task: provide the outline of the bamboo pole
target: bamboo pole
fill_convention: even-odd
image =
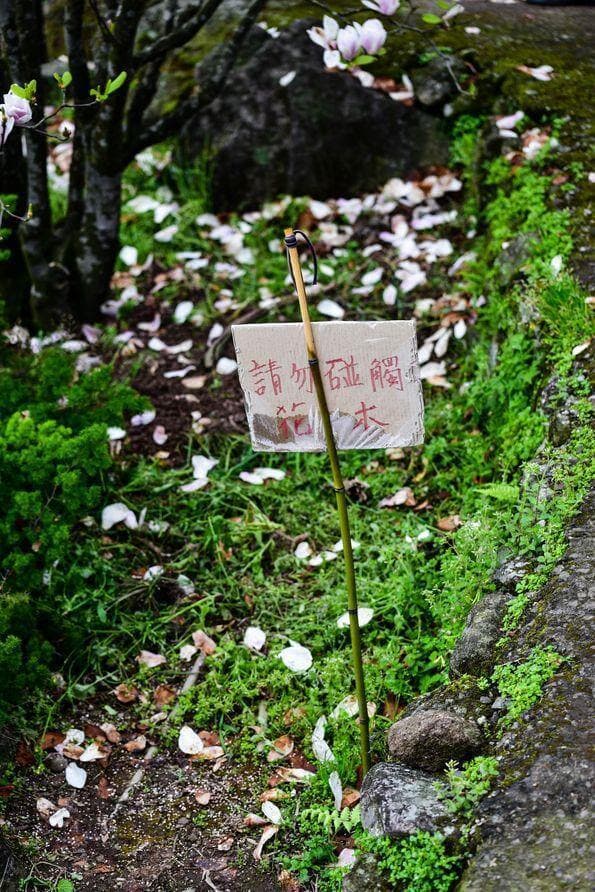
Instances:
[[[351,643],[358,708],[358,717],[361,745],[362,768],[364,776],[370,768],[370,752],[369,725],[363,668],[355,573],[346,495],[326,397],[309,313],[307,297],[298,251],[297,242],[293,229],[285,229],[285,243],[288,253],[290,267],[298,298],[303,325],[308,363],[312,373],[320,413],[322,420],[336,498],[345,564],[346,582]]]

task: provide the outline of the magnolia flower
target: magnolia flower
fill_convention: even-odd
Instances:
[[[339,28],[337,21],[326,15],[323,18],[323,27],[314,27],[307,30],[307,34],[313,42],[326,49],[334,49],[337,44],[337,39]]]
[[[400,0],[362,0],[363,5],[375,11],[384,15],[392,15],[396,12],[400,5]]]
[[[360,38],[358,31],[354,25],[350,25],[340,29],[337,35],[337,47],[344,59],[351,62],[358,54],[360,50]]]
[[[4,94],[4,111],[7,117],[13,118],[17,125],[23,125],[32,120],[32,112],[30,104],[28,100],[17,96],[11,92]]]
[[[362,26],[358,26],[359,38],[361,48],[367,53],[371,55],[377,54],[386,41],[387,35],[386,30],[379,19],[368,19]]]
[[[13,117],[8,117],[6,113],[4,105],[0,105],[0,149],[4,145],[14,126],[15,120]]]

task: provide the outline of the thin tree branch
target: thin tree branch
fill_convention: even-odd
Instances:
[[[166,55],[170,51],[184,45],[197,34],[212,17],[217,10],[222,4],[223,0],[206,0],[198,7],[194,6],[188,9],[180,15],[179,20],[174,28],[155,41],[151,45],[135,54],[132,60],[132,64],[135,69]]]

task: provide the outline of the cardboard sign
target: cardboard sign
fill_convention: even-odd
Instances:
[[[364,449],[415,445],[423,442],[423,404],[414,321],[373,321],[369,322],[313,322],[314,336],[336,443],[339,449]],[[324,433],[311,372],[307,360],[302,323],[232,325],[233,335],[253,449],[266,452],[300,452],[321,451],[325,449]]]

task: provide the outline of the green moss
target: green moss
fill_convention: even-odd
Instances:
[[[538,701],[542,694],[544,685],[556,672],[563,661],[563,657],[555,652],[551,647],[535,646],[526,661],[517,665],[509,664],[504,664],[497,666],[492,676],[493,682],[497,685],[500,695],[508,701],[506,714],[501,720],[501,727],[507,727],[519,718],[532,706]]]

